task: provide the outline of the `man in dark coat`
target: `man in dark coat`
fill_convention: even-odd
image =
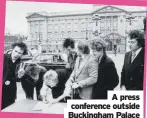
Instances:
[[[24,74],[24,70],[21,70],[18,72],[19,71],[15,69],[20,65],[21,59],[20,59],[22,55],[26,53],[27,51],[27,46],[22,42],[18,43],[14,43],[12,46],[13,50],[12,48],[12,53],[10,54],[4,54],[3,72],[2,89],[2,102],[1,109],[3,109],[12,104],[15,102],[16,96],[17,91],[16,78],[21,78]]]
[[[65,52],[67,55],[67,64],[65,69],[58,69],[54,70],[58,72],[59,73],[61,74],[59,75],[66,75],[66,78],[70,78],[69,77],[72,72],[74,68],[77,56],[77,54],[74,49],[75,49],[75,41],[74,40],[70,38],[66,38],[63,43],[63,47],[65,51]]]
[[[104,41],[100,39],[96,40],[94,40],[91,45],[92,51],[94,55],[98,60],[99,65],[98,70],[98,78],[97,82],[93,87],[93,91],[92,98],[95,99],[107,99],[108,90],[112,90],[117,86],[119,82],[119,78],[117,72],[114,62],[107,56],[105,51],[106,47],[106,45]]]
[[[53,97],[55,98],[62,94],[65,86],[65,84],[68,79],[74,68],[77,56],[77,53],[75,51],[75,42],[74,40],[70,38],[66,38],[63,43],[63,47],[65,51],[65,53],[66,53],[68,57],[67,58],[67,64],[65,69],[56,69],[54,70],[58,73],[59,77],[58,76],[59,81],[58,86],[54,88],[53,89]],[[67,99],[71,99],[69,98],[65,98],[65,102]],[[59,92],[56,91],[58,90]],[[59,95],[56,95],[57,94]]]
[[[143,80],[144,74],[144,40],[145,42],[144,38],[144,34],[141,31],[137,30],[133,30],[129,32],[129,37],[128,44],[129,42],[130,51],[125,54],[124,64],[122,69],[121,78],[121,88],[124,90],[143,90],[143,82],[144,78]]]
[[[77,56],[77,54],[75,50],[75,41],[74,40],[70,38],[66,38],[63,43],[63,47],[65,50],[65,52],[68,56],[68,63],[66,67],[68,71],[68,72],[72,73],[72,71],[73,71]]]

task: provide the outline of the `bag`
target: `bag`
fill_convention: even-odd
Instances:
[[[75,88],[77,89],[73,89],[73,99],[81,99],[80,94],[80,89],[82,88]]]

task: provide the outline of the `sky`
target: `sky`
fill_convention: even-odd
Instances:
[[[25,18],[27,15],[27,13],[34,12],[40,12],[44,11],[49,13],[52,12],[59,12],[76,11],[90,10],[92,9],[92,5],[90,4],[78,4],[60,3],[54,3],[36,2],[32,2],[14,1],[7,1],[6,3],[6,7],[5,28],[5,32],[8,32],[12,34],[20,34],[27,35],[27,19]]]

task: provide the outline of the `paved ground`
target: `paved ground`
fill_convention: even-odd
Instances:
[[[121,72],[124,59],[124,54],[119,54],[116,56],[113,54],[111,54],[107,55],[111,58],[113,58],[111,59],[115,62],[115,66],[116,66],[119,77],[120,77],[120,74]],[[18,92],[17,96],[17,100],[20,100],[25,98],[25,95],[23,90],[22,89],[20,82],[17,83],[18,91],[16,92]],[[119,84],[115,89],[115,90],[119,90],[120,89],[119,86]],[[34,96],[36,99],[35,95],[34,93]]]

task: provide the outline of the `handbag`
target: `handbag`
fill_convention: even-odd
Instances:
[[[80,89],[82,88],[78,87],[80,88],[73,89],[73,94],[72,98],[75,99],[81,99],[80,94]]]

